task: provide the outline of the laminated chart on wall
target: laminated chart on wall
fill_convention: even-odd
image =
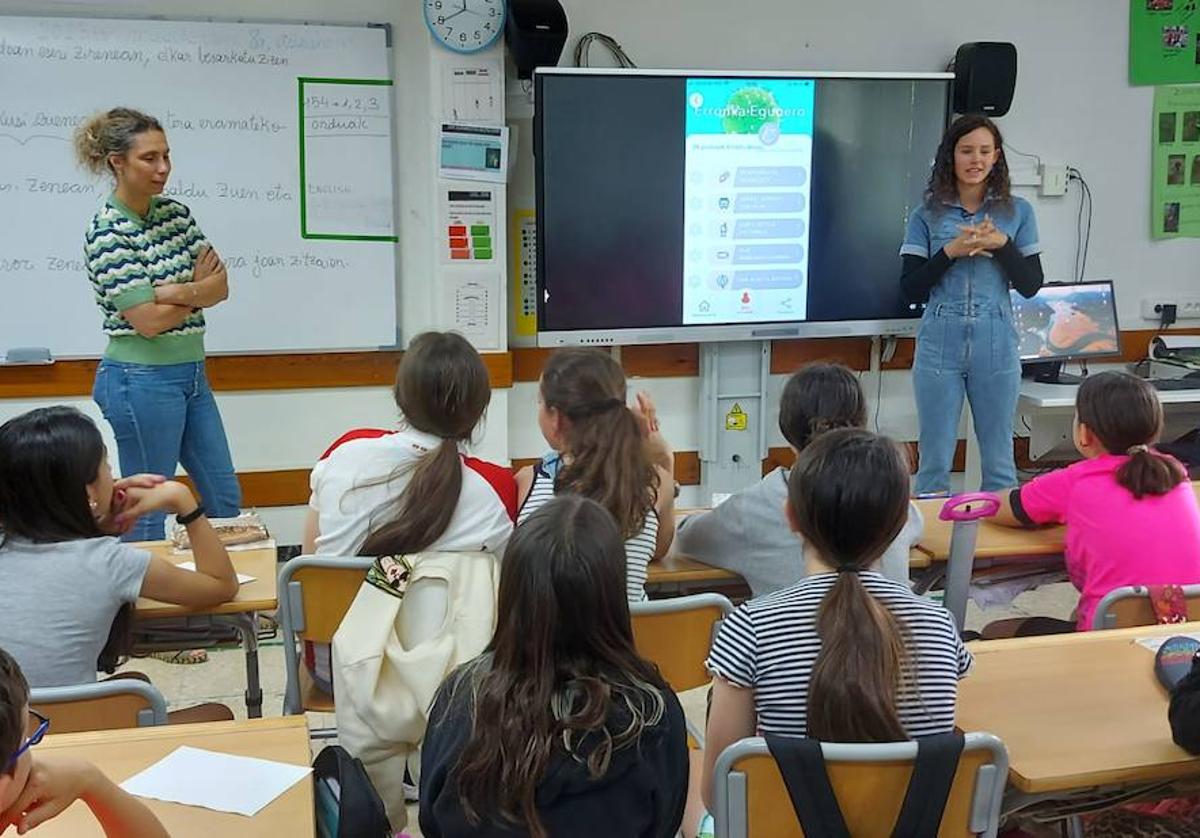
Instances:
[[[528,338],[536,336],[537,322],[536,291],[536,262],[537,254],[536,215],[533,209],[519,209],[512,212],[510,225],[512,270],[511,293],[513,315],[512,334],[517,337]]]
[[[495,193],[489,189],[465,189],[451,188],[444,191],[442,205],[442,223],[439,232],[439,248],[443,262],[458,263],[490,263],[494,261],[497,230]]]
[[[374,79],[332,79],[298,78],[301,132],[300,147],[300,192],[301,236],[310,239],[332,239],[352,241],[396,241],[390,171],[391,151],[391,80]]]
[[[1158,87],[1154,90],[1151,207],[1152,238],[1200,237],[1200,85]]]
[[[1134,85],[1156,85],[1200,82],[1200,13],[1197,0],[1130,0],[1129,47],[1130,83]]]

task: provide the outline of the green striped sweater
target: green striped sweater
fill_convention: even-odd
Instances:
[[[95,215],[87,231],[84,252],[97,303],[104,314],[103,330],[110,338],[104,357],[123,362],[156,365],[203,361],[205,321],[201,310],[194,311],[179,325],[152,338],[142,337],[120,313],[131,307],[154,301],[154,286],[192,281],[194,262],[207,241],[186,206],[170,198],[154,197],[144,219],[125,206],[113,194]]]

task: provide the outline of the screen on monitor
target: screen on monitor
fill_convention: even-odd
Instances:
[[[911,328],[921,311],[904,301],[899,282],[901,244],[908,214],[920,203],[945,120],[950,77],[940,73],[910,76],[752,75],[650,71],[589,71],[550,69],[535,76],[539,340],[543,343],[648,340],[742,339],[765,336],[874,333]]]
[[[1033,298],[1026,299],[1014,290],[1010,291],[1015,325],[1018,332],[1020,358],[1023,362],[1054,361],[1112,356],[1120,353],[1119,335],[1113,285],[1110,281],[1079,283],[1049,283],[1044,285]]]

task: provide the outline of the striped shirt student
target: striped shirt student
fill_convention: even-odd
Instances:
[[[169,198],[153,196],[147,213],[143,218],[112,195],[95,215],[86,233],[84,250],[88,274],[93,286],[96,300],[104,315],[103,330],[110,338],[105,357],[120,362],[160,364],[203,361],[205,321],[201,308],[195,309],[179,324],[152,338],[142,337],[120,313],[132,307],[155,301],[154,288],[161,285],[192,282],[195,261],[208,243],[186,205]]]
[[[648,565],[654,556],[659,526],[658,513],[652,509],[647,512],[642,529],[632,537],[625,541],[626,557],[626,591],[629,602],[638,602],[646,599],[645,586],[648,575]],[[535,467],[533,483],[518,516],[518,523],[522,523],[531,515],[555,496],[555,482],[544,461]]]
[[[817,632],[817,616],[821,603],[837,579],[837,573],[819,573],[772,594],[746,602],[723,622],[707,659],[709,671],[737,686],[753,689],[759,730],[767,734],[806,737],[809,682],[823,642]],[[905,632],[908,660],[898,688],[896,710],[906,733],[912,738],[953,731],[958,681],[968,670],[973,659],[959,637],[948,611],[938,604],[912,593],[908,588],[877,573],[864,571],[858,575],[864,588],[892,613]]]

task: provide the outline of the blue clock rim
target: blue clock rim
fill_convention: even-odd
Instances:
[[[478,46],[474,46],[467,49],[462,49],[452,46],[440,37],[433,27],[428,15],[429,13],[428,0],[422,0],[422,14],[427,30],[435,43],[455,53],[465,55],[477,53],[489,48],[502,36],[507,13],[507,2],[501,0],[500,9],[499,24],[496,31],[489,40]]]

